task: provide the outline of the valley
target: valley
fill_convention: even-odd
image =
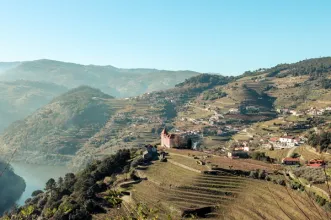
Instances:
[[[90,85],[74,87],[70,78],[80,73],[82,66],[73,66],[73,75],[66,75],[63,92],[21,120],[13,123],[0,134],[1,157],[11,161],[39,165],[66,166],[66,172],[76,173],[68,175],[58,172],[72,182],[72,186],[66,185],[61,181],[28,201],[16,214],[20,216],[30,210],[33,216],[70,218],[81,215],[101,219],[122,217],[148,219],[153,217],[178,219],[194,216],[198,218],[223,219],[276,219],[280,217],[284,219],[327,219],[330,214],[331,201],[329,195],[331,152],[331,94],[328,79],[331,72],[331,58],[320,58],[248,72],[236,77],[216,74],[199,74],[183,80],[170,88],[148,91],[128,97],[118,97],[102,87]],[[36,68],[35,75],[44,64],[56,73],[67,64],[42,61],[28,68]],[[16,72],[5,72],[4,79],[9,80],[7,73],[20,76],[31,73],[23,69]],[[128,71],[132,74],[141,74],[145,70]],[[56,182],[59,175],[55,173],[51,176]],[[63,211],[70,205],[70,212]],[[36,205],[45,200],[46,204]]]

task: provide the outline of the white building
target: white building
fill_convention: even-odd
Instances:
[[[294,143],[294,137],[290,136],[283,136],[285,137],[280,137],[279,140],[279,142],[283,143],[287,143],[285,144],[290,143]]]
[[[239,109],[235,108],[230,108],[229,110],[229,114],[238,114],[239,113]]]

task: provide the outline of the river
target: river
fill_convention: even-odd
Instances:
[[[65,174],[69,172],[67,168],[63,166],[55,166],[39,165],[31,164],[17,163],[13,163],[11,164],[13,168],[15,173],[20,176],[25,180],[26,184],[26,188],[24,192],[20,198],[17,202],[18,205],[23,205],[26,199],[30,198],[33,191],[40,189],[43,190],[45,186],[45,183],[51,178],[55,179],[57,182],[57,180],[60,176],[64,177]]]

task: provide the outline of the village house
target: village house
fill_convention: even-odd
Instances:
[[[293,158],[287,157],[282,160],[282,164],[287,165],[300,165],[300,159],[298,158]]]
[[[284,136],[279,138],[277,137],[273,137],[269,139],[269,143],[275,148],[281,149],[284,148],[291,148],[297,146],[302,143],[303,143],[300,138],[296,138],[291,136]]]
[[[314,107],[311,107],[310,109],[306,111],[307,114],[313,116],[323,115],[323,114],[325,111],[325,109],[318,109]]]
[[[299,145],[300,139],[298,138],[292,137],[294,136],[283,136],[285,137],[280,137],[279,140],[279,142],[287,146],[288,147],[293,147],[297,145]]]
[[[230,108],[228,112],[228,114],[239,114],[239,112],[240,112],[238,108]]]
[[[313,159],[309,161],[307,165],[307,166],[312,167],[317,167],[315,168],[322,167],[325,165],[325,161],[323,160]]]

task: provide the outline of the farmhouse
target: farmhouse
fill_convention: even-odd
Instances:
[[[290,136],[283,136],[285,137],[281,137],[279,138],[279,142],[284,143],[294,143],[294,137]]]
[[[240,112],[238,108],[230,108],[228,112],[228,114],[238,114]]]
[[[307,165],[307,166],[312,167],[323,167],[325,165],[325,161],[323,160],[313,159],[309,161]]]
[[[282,164],[287,165],[300,165],[300,159],[298,158],[293,158],[287,157],[282,160]]]

